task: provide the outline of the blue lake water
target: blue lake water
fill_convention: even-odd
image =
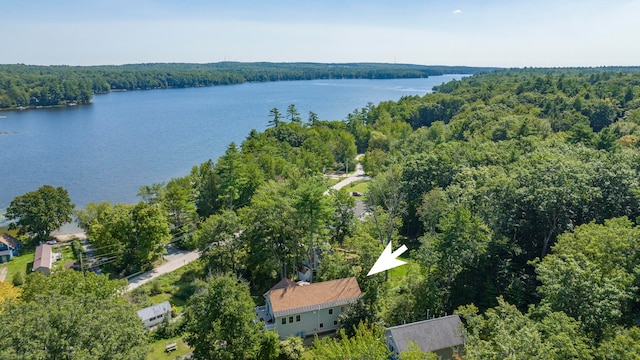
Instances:
[[[199,88],[123,92],[94,96],[92,105],[52,109],[0,112],[0,209],[5,209],[13,198],[46,184],[65,187],[78,208],[88,203],[105,200],[113,202],[137,202],[136,195],[139,187],[188,174],[193,166],[210,159],[217,159],[233,140],[239,145],[251,129],[264,130],[269,119],[269,110],[277,106],[283,114],[289,104],[295,104],[305,121],[309,111],[316,112],[322,120],[342,120],[355,109],[365,107],[368,102],[377,103],[388,100],[397,100],[406,95],[423,95],[431,91],[432,87],[454,79],[460,79],[462,75],[446,75],[420,79],[369,80],[326,80],[250,83],[240,85]]]

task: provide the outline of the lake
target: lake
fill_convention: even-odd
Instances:
[[[188,174],[193,166],[210,159],[217,159],[233,140],[239,145],[251,129],[264,130],[269,119],[269,110],[276,107],[284,114],[289,104],[295,104],[304,121],[310,111],[316,112],[321,120],[342,120],[355,109],[365,107],[368,102],[377,103],[388,100],[397,100],[406,95],[423,95],[431,91],[432,87],[454,79],[459,79],[465,75],[446,75],[420,79],[364,80],[323,80],[258,83],[201,88],[117,92],[94,96],[92,105],[50,109],[0,112],[0,209],[5,209],[13,198],[46,184],[65,187],[78,208],[88,203],[105,200],[113,202],[137,202],[137,188]]]

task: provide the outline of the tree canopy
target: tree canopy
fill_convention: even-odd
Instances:
[[[35,241],[46,241],[50,236],[51,232],[72,221],[71,217],[74,207],[66,189],[59,187],[55,188],[50,185],[44,185],[38,189],[17,197],[12,201],[7,209],[6,216],[8,220],[17,220],[9,224],[10,229],[17,229],[19,234],[24,234],[33,233]]]
[[[119,291],[124,286],[122,282],[108,280],[107,276],[88,273],[84,277],[82,273],[66,270],[46,277],[39,273],[29,274],[20,302],[11,302],[6,305],[3,314],[12,320],[5,323],[0,329],[0,334],[3,340],[0,344],[0,357],[4,359],[105,359],[144,359],[146,352],[146,333],[140,320],[131,306],[121,299]]]
[[[218,275],[210,277],[202,286],[202,290],[195,294],[190,300],[186,308],[185,317],[186,340],[193,349],[194,355],[200,359],[257,359],[261,350],[261,340],[264,335],[262,331],[263,323],[255,321],[254,303],[250,296],[247,283],[233,276]]]

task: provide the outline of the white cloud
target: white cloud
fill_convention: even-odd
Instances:
[[[453,14],[460,14],[462,11],[463,10],[457,9],[453,11]]]

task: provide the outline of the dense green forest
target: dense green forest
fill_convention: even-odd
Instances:
[[[342,315],[340,341],[325,339],[314,343],[307,355],[319,359],[344,358],[368,349],[385,358],[388,354],[379,324],[391,326],[456,312],[462,315],[467,335],[464,359],[635,359],[640,353],[640,144],[640,68],[524,69],[483,73],[439,86],[433,94],[405,97],[396,102],[370,104],[347,115],[344,121],[321,121],[312,111],[304,120],[293,104],[281,112],[272,108],[270,125],[264,132],[252,131],[239,146],[231,143],[222,157],[196,166],[187,176],[141,187],[139,205],[89,204],[79,215],[80,225],[88,231],[98,256],[111,259],[102,269],[116,278],[148,268],[160,255],[156,250],[173,235],[178,246],[202,250],[201,262],[184,274],[183,285],[136,289],[127,299],[135,306],[148,305],[154,295],[168,293],[174,303],[184,304],[187,319],[172,328],[171,335],[184,334],[197,354],[264,359],[298,359],[301,352],[290,339],[280,342],[254,324],[251,307],[263,301],[262,294],[283,277],[294,278],[297,267],[313,253],[322,254],[316,281],[356,276],[365,298]],[[358,220],[353,213],[354,198],[345,190],[326,192],[330,183],[323,173],[344,170],[346,163],[353,164],[356,153],[364,153],[361,163],[371,177],[364,198],[368,215]],[[408,245],[407,264],[386,274],[365,276],[388,242]],[[233,329],[223,326],[211,329],[196,316],[203,305],[225,302],[224,311],[207,318],[207,324],[234,315]],[[231,341],[225,349],[215,348],[201,338],[230,338],[226,333],[240,329],[233,337],[251,342]],[[417,351],[401,359],[429,358]],[[196,287],[210,289],[193,297]]]
[[[177,63],[139,64],[115,66],[62,66],[0,65],[0,109],[5,109],[90,103],[92,95],[114,91],[195,87],[236,84],[247,82],[257,82],[291,80],[332,79],[359,79],[418,78],[446,74],[470,74],[493,69],[487,68],[412,65],[398,64],[357,63],[349,64],[291,63],[254,63],[223,62],[207,64],[183,64]]]
[[[407,201],[401,216],[401,234],[420,243],[412,255],[420,265],[417,275],[398,292],[403,295],[384,317],[393,324],[425,318],[427,309],[451,312],[463,305],[475,304],[475,311],[465,311],[470,329],[469,358],[505,358],[520,352],[522,358],[609,358],[609,352],[638,355],[638,348],[624,347],[635,333],[639,318],[638,287],[639,226],[640,116],[640,69],[533,69],[501,71],[481,74],[440,86],[434,94],[385,103],[352,114],[348,120],[360,151],[366,151],[365,169],[375,175],[374,183],[399,168],[397,196]],[[565,333],[562,341],[550,338],[555,330],[546,329],[549,320],[572,331]]]
[[[399,101],[370,104],[349,114],[344,121],[320,121],[312,114],[304,122],[292,105],[284,114],[273,108],[271,126],[264,133],[252,132],[238,148],[232,144],[219,161],[202,164],[183,182],[191,184],[190,215],[204,220],[190,239],[190,245],[203,249],[208,270],[229,271],[248,280],[256,299],[282,276],[294,277],[295,266],[305,259],[312,245],[326,252],[317,274],[320,281],[355,275],[367,296],[352,319],[342,319],[347,330],[360,319],[396,325],[456,311],[464,314],[469,331],[468,358],[506,357],[519,352],[526,358],[607,358],[606,352],[615,352],[617,344],[637,336],[640,233],[636,220],[640,214],[640,69],[624,69],[540,69],[508,70],[475,75],[437,87],[434,94],[404,97]],[[373,177],[365,197],[370,216],[358,222],[348,210],[352,202],[344,190],[323,198],[326,181],[320,176],[323,171],[342,168],[357,152],[366,154],[361,162]],[[405,277],[364,276],[388,241],[410,245],[409,263]],[[156,188],[148,198],[169,198],[170,184]],[[239,231],[243,234],[232,241],[223,241]]]

